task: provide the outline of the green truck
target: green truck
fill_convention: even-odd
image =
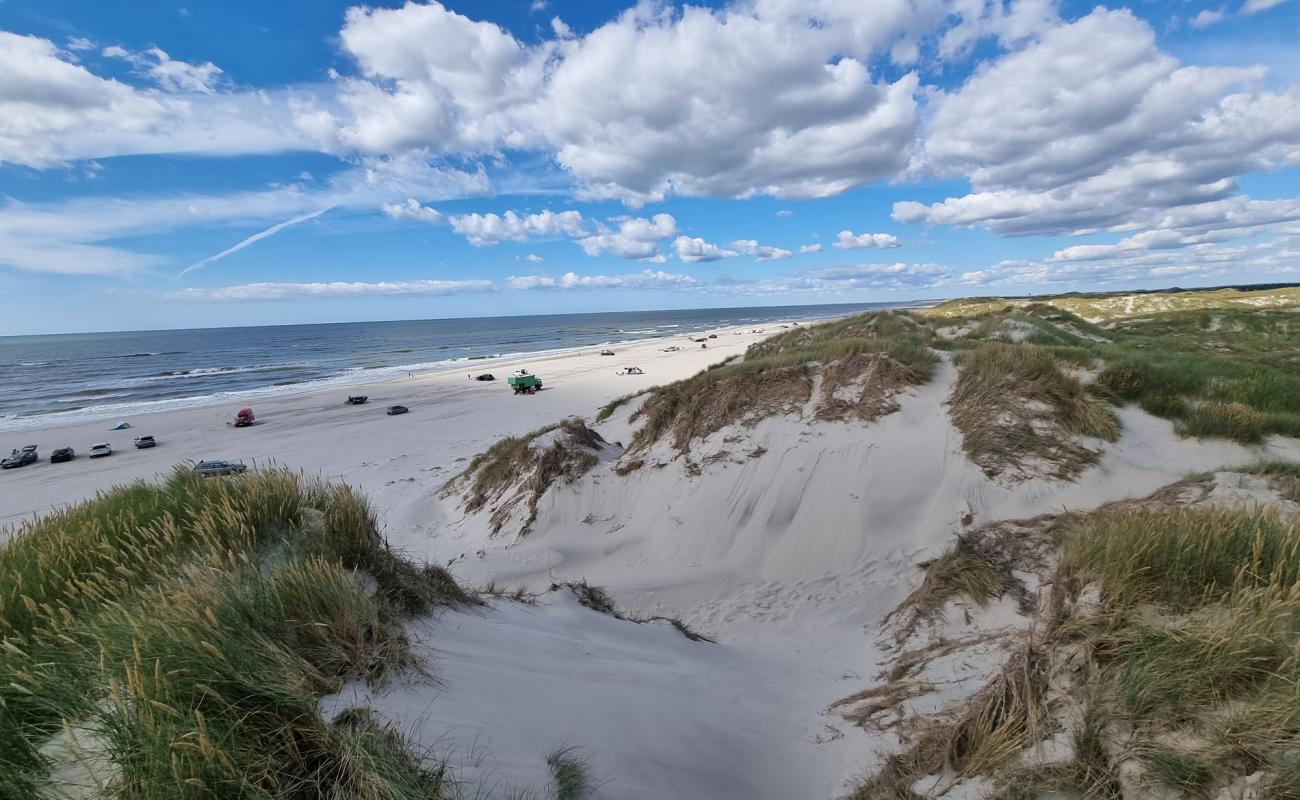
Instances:
[[[542,388],[542,381],[534,375],[530,374],[517,374],[508,377],[508,385],[513,388],[515,394],[532,394]]]

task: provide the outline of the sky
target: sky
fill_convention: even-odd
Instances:
[[[315,0],[311,3],[0,0],[0,334],[922,299],[1300,280],[1300,0],[1136,0],[1112,6],[1051,0],[745,0],[692,5],[541,0],[457,0],[361,5]]]

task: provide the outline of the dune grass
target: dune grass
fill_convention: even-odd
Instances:
[[[581,418],[573,417],[520,436],[502,439],[472,459],[466,470],[443,487],[444,497],[459,491],[464,493],[463,509],[472,513],[494,504],[491,520],[494,534],[500,532],[520,503],[526,504],[528,512],[519,531],[521,535],[528,533],[538,514],[538,505],[543,495],[558,481],[572,482],[592,469],[600,459],[594,454],[606,444],[603,438],[585,424]],[[544,448],[537,446],[538,439],[554,432],[559,432]]]
[[[367,719],[333,724],[318,716],[317,698],[357,678],[377,685],[414,663],[398,622],[404,615],[469,598],[442,569],[407,563],[385,548],[366,503],[348,488],[308,482],[286,471],[260,472],[230,479],[202,479],[180,470],[161,485],[134,484],[25,525],[0,553],[0,797],[33,799],[47,780],[51,739],[68,725],[88,732],[116,798],[285,797],[432,798],[441,797],[441,777],[423,768],[392,732]]]
[[[1046,584],[1053,596],[1039,606],[1044,617],[991,683],[933,725],[910,732],[911,744],[860,785],[854,798],[916,798],[910,787],[925,775],[942,776],[944,781],[978,775],[992,781],[994,799],[1021,800],[1059,795],[1114,800],[1142,791],[1177,793],[1170,796],[1211,798],[1231,781],[1262,772],[1263,797],[1295,798],[1300,776],[1300,521],[1272,510],[1121,503],[1086,514],[1070,513],[1051,519],[1052,539],[1061,543],[1056,573]],[[927,596],[986,595],[997,590],[994,570],[961,544],[931,564]],[[1069,760],[1040,762],[1027,749],[1064,725],[1074,746]],[[1283,462],[1260,464],[1251,471],[1265,475],[1297,476],[1300,466]],[[1076,605],[1084,587],[1096,587],[1095,600]]]
[[[1269,510],[1253,513],[1242,509],[1178,508],[1094,514],[1081,518],[1067,536],[1061,572],[1075,582],[1095,582],[1101,589],[1102,608],[1089,616],[1066,623],[1064,633],[1085,643],[1107,705],[1121,713],[1135,732],[1127,747],[1144,763],[1148,779],[1192,797],[1211,797],[1211,788],[1233,777],[1264,770],[1270,797],[1287,797],[1295,777],[1294,757],[1300,747],[1300,581],[1300,525]]]
[[[555,800],[587,800],[595,795],[595,784],[591,777],[587,761],[578,749],[566,746],[557,748],[548,755],[546,760],[552,779],[552,793]]]
[[[898,377],[897,383],[920,384],[929,381],[937,358],[922,341],[922,326],[909,315],[899,312],[860,315],[820,325],[798,327],[750,346],[743,361],[716,365],[687,379],[653,389],[631,421],[641,422],[628,449],[635,453],[667,437],[678,452],[688,453],[691,443],[732,424],[750,422],[775,414],[798,413],[812,398],[814,368],[840,364],[848,380],[860,378],[870,362],[887,359],[890,368],[880,374]],[[875,406],[874,398],[867,398],[867,404]]]
[[[1119,424],[1110,408],[1086,392],[1078,379],[1064,373],[1053,353],[1037,345],[987,342],[958,354],[959,377],[950,398],[954,425],[963,433],[963,447],[974,462],[991,474],[1044,468],[1049,475],[1069,479],[1096,460],[1097,452],[1075,441],[1080,435],[1113,442],[1119,435]]]

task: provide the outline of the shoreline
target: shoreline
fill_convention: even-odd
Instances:
[[[812,325],[840,319],[847,315],[826,317],[784,319],[750,326],[703,327],[677,330],[661,335],[531,351],[521,351],[483,356],[471,356],[440,362],[367,368],[357,367],[336,375],[283,385],[263,386],[198,395],[91,406],[70,410],[24,416],[0,417],[0,435],[15,433],[38,432],[84,423],[207,407],[218,404],[243,402],[239,398],[254,400],[285,398],[350,387],[383,385],[387,383],[450,373],[466,366],[476,370],[522,359],[573,356],[594,348],[627,347],[666,342],[707,332],[730,334],[748,329],[776,327],[782,325]]]
[[[0,542],[12,534],[26,518],[84,500],[116,485],[165,477],[176,465],[207,459],[242,460],[250,466],[275,465],[354,485],[384,511],[395,530],[437,522],[441,514],[428,499],[428,492],[458,471],[461,463],[503,436],[518,435],[572,415],[588,416],[619,396],[690,377],[718,361],[744,353],[749,345],[782,331],[777,325],[810,324],[808,320],[791,320],[752,326],[721,327],[695,332],[717,334],[706,349],[682,346],[685,331],[614,347],[617,357],[599,356],[601,345],[533,353],[474,363],[473,372],[493,371],[498,377],[493,383],[468,380],[460,365],[379,380],[358,380],[308,386],[258,397],[251,391],[172,408],[44,420],[42,424],[0,431],[0,451],[38,444],[40,460],[35,464],[0,473]],[[506,385],[505,376],[522,366],[542,378],[546,389],[532,396],[515,396]],[[237,408],[253,406],[258,424],[241,430],[226,426]],[[109,442],[115,453],[92,461],[84,455],[92,443]],[[51,450],[71,446],[77,457],[69,463],[49,464]],[[139,451],[132,446],[135,435],[156,436],[157,447]],[[342,403],[348,393],[369,395],[369,403],[354,407]],[[385,405],[405,404],[412,413],[393,417],[384,415]],[[642,376],[615,375],[623,365],[644,368]],[[408,522],[398,522],[408,501],[415,507]],[[109,422],[128,421],[130,429],[113,431]],[[681,347],[676,352],[662,352],[669,344]]]

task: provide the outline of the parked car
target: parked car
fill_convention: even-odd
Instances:
[[[409,409],[402,405],[394,405],[387,407],[386,412],[387,415],[396,415],[408,413]]]
[[[237,428],[244,427],[248,427],[254,424],[255,418],[251,408],[246,408],[238,410],[235,419],[232,424],[228,422],[227,424]]]
[[[153,435],[143,435],[134,438],[134,444],[137,449],[145,449],[155,447],[157,443]]]
[[[641,375],[645,373],[641,368],[634,366],[624,367],[618,374],[621,375]]]
[[[38,456],[35,446],[30,446],[20,450],[14,450],[9,457],[4,458],[0,463],[0,467],[7,469],[15,468],[25,466],[34,463],[38,460]]]
[[[54,449],[51,454],[49,459],[51,463],[60,463],[70,461],[74,459],[75,455],[73,448],[67,447]]]
[[[613,356],[617,354],[611,349],[603,349],[600,353],[601,356]]]
[[[204,477],[221,476],[243,473],[247,471],[247,466],[241,461],[213,460],[206,460],[196,463],[192,469],[193,473]]]
[[[480,381],[495,381],[495,376],[490,373],[483,373],[474,377],[475,380]]]
[[[344,404],[353,405],[358,405],[365,404],[368,400],[368,396],[362,395],[357,396],[348,396]]]
[[[111,455],[112,450],[110,444],[106,443],[99,443],[91,446],[88,453],[88,458],[97,458]]]

